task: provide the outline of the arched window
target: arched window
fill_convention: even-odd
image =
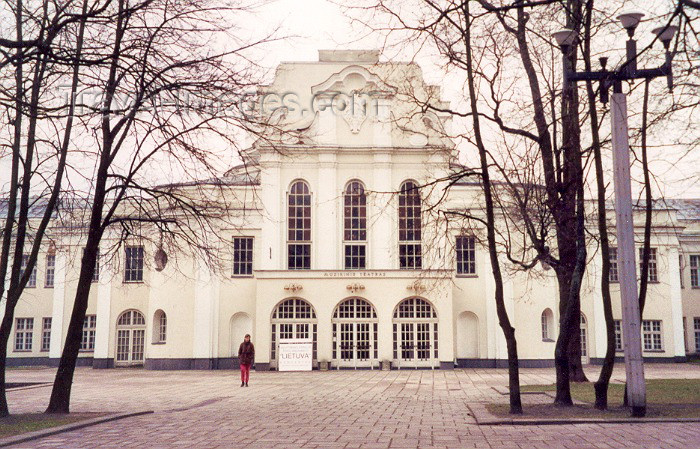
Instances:
[[[404,366],[416,367],[423,366],[434,366],[438,359],[438,321],[436,313],[432,305],[426,300],[414,297],[403,300],[394,310],[393,321],[393,358],[399,367]]]
[[[418,187],[413,181],[406,181],[401,185],[399,197],[399,269],[420,269],[422,265],[421,226],[421,199]]]
[[[154,314],[153,327],[153,343],[165,343],[167,336],[167,317],[164,311],[159,310]]]
[[[360,181],[354,180],[349,183],[346,187],[344,195],[344,241],[345,269],[366,269],[366,264],[367,217],[366,196],[364,186]]]
[[[317,322],[315,310],[307,301],[299,298],[291,298],[283,301],[277,305],[273,312],[271,320],[271,366],[276,368],[277,364],[278,344],[284,340],[311,340],[313,344],[313,355],[312,353],[313,364],[317,359]]]
[[[553,319],[553,314],[550,308],[546,308],[542,313],[541,317],[542,339],[544,341],[553,341],[553,331],[552,327]]]
[[[308,185],[303,181],[299,180],[294,182],[291,187],[288,197],[288,269],[311,269],[310,259],[311,255],[311,195]]]

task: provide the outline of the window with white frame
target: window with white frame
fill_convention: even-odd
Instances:
[[[642,323],[643,345],[645,351],[663,351],[662,326],[661,320],[643,320]]]
[[[32,351],[33,335],[33,318],[16,318],[15,325],[15,340],[14,351]]]
[[[694,320],[694,333],[695,347],[695,351],[696,353],[700,353],[700,317],[695,317]]]
[[[55,280],[55,254],[47,254],[46,258],[45,281],[45,288],[53,288]]]
[[[83,327],[82,338],[80,348],[81,351],[94,351],[95,340],[96,326],[96,315],[86,315],[84,320]]]
[[[96,252],[96,255],[94,269],[92,279],[91,277],[91,282],[99,282],[100,272],[100,252],[99,247]],[[83,248],[83,258],[85,255],[85,248]]]
[[[412,181],[406,181],[401,186],[399,196],[399,268],[411,270],[422,268],[422,257],[421,234],[422,227],[421,216],[421,199],[418,186]]]
[[[36,288],[37,270],[36,263],[33,268],[27,283],[26,286],[28,288]],[[29,255],[25,254],[22,257],[22,261],[20,269],[20,278],[23,277],[28,264]]]
[[[50,349],[51,330],[52,318],[50,317],[44,317],[42,320],[42,334],[41,351],[49,351]]]
[[[345,190],[343,199],[344,203],[344,265],[345,269],[366,269],[367,235],[367,211],[365,190],[363,184],[359,181],[355,180],[348,183]]]
[[[653,283],[658,282],[657,257],[657,248],[649,248],[648,271],[648,281]],[[639,248],[640,272],[641,274],[642,270],[642,266],[644,255],[644,248]]]
[[[464,275],[469,275],[476,274],[475,257],[475,238],[472,236],[458,236],[456,239],[457,274]]]
[[[615,343],[615,351],[618,352],[622,352],[624,349],[623,344],[622,327],[621,320],[614,320]]]
[[[253,245],[254,241],[253,237],[233,237],[233,276],[247,276],[252,275],[253,269]]]
[[[619,282],[618,263],[617,247],[609,247],[609,260],[610,264],[609,273],[609,282],[614,282],[615,283]]]
[[[292,184],[288,197],[288,269],[293,270],[297,270],[302,269],[307,270],[311,269],[311,196],[309,186],[303,181],[299,180]]]
[[[553,331],[552,327],[553,321],[553,314],[550,308],[546,308],[542,313],[541,317],[541,321],[542,341],[553,341]]]
[[[144,250],[143,246],[127,246],[125,249],[125,263],[124,282],[143,282]]]
[[[700,288],[700,255],[689,255],[690,277],[690,284],[692,288]]]

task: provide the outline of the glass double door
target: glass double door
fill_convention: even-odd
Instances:
[[[334,358],[336,367],[356,368],[367,367],[374,368],[377,364],[376,336],[377,328],[377,323],[369,322],[338,322],[333,323],[334,343]]]
[[[144,351],[145,329],[117,329],[117,335],[116,358],[116,365],[120,366],[137,365],[143,364],[144,358]]]
[[[424,322],[400,322],[402,323],[395,323],[399,325],[399,331],[396,336],[398,349],[398,358],[397,362],[398,368],[407,367],[430,367],[434,366],[436,360],[437,344],[437,336],[436,323]]]

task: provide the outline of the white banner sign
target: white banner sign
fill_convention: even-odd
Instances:
[[[312,341],[302,340],[282,340],[279,344],[279,360],[278,367],[279,371],[312,371],[312,366],[313,346]]]

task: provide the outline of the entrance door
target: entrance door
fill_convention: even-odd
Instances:
[[[129,310],[122,313],[118,319],[116,330],[117,338],[116,347],[115,366],[125,366],[142,365],[144,361],[144,351],[145,331],[146,329],[144,316],[138,310]]]
[[[438,360],[437,336],[438,332],[437,317],[431,305],[426,301],[419,298],[410,298],[401,302],[395,311],[393,327],[394,332],[394,364],[399,368],[435,367]]]
[[[371,368],[378,367],[377,335],[378,329],[378,324],[376,320],[376,311],[370,303],[361,298],[349,298],[340,303],[334,311],[332,326],[333,332],[333,363],[335,368]]]
[[[302,299],[288,299],[279,304],[273,312],[271,327],[271,345],[270,364],[272,368],[277,368],[277,355],[279,352],[279,343],[285,340],[309,340],[313,342],[313,347],[312,364],[316,367],[317,359],[317,323],[315,311],[309,303]]]

